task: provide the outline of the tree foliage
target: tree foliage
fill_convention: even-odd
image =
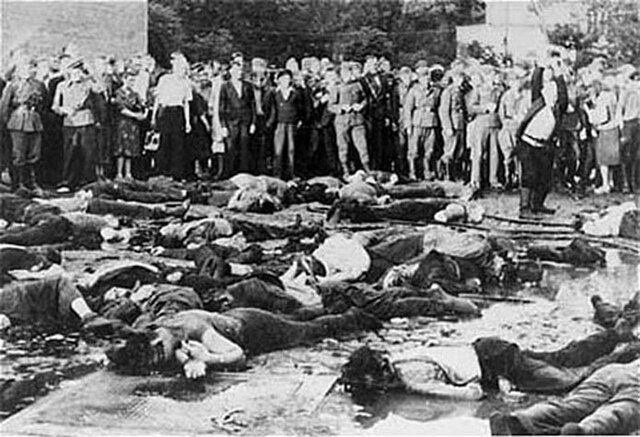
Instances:
[[[596,56],[601,56],[605,58],[613,65],[627,63],[638,64],[640,60],[640,3],[636,1],[614,0],[581,0],[585,7],[587,20],[586,26],[578,23],[557,25],[547,32],[551,43],[576,50],[579,65],[584,65]]]
[[[205,60],[214,57],[226,57],[231,50],[240,50],[251,56],[261,56],[281,65],[288,57],[325,56],[338,59],[343,56],[357,59],[369,54],[385,55],[396,61],[409,60],[419,55],[449,62],[455,57],[455,25],[482,23],[484,16],[484,4],[479,0],[433,0],[428,2],[416,0],[181,0],[150,0],[150,48],[152,43],[151,27],[166,28],[166,15],[177,16],[183,35],[181,41],[191,60]],[[174,41],[155,43],[157,34],[154,29],[154,45],[162,47],[171,46]],[[151,10],[159,7],[166,13],[159,15]],[[162,19],[160,24],[151,23],[157,18]]]

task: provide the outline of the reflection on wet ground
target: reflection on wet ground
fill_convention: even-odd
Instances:
[[[526,287],[517,294],[532,300],[529,304],[495,303],[484,309],[482,318],[458,322],[398,319],[387,323],[379,336],[367,334],[340,341],[329,339],[311,347],[301,347],[258,356],[251,360],[249,371],[241,374],[215,373],[200,382],[190,382],[176,375],[156,376],[149,378],[126,378],[109,371],[91,375],[96,386],[77,392],[70,391],[64,401],[46,404],[21,423],[44,423],[71,426],[117,426],[124,431],[143,427],[154,434],[164,431],[258,434],[423,434],[488,434],[487,418],[495,410],[507,411],[525,407],[539,400],[541,396],[509,392],[495,399],[472,402],[454,401],[397,393],[354,399],[332,384],[350,353],[364,343],[396,352],[431,346],[468,345],[479,336],[499,336],[532,349],[552,349],[599,330],[592,322],[592,309],[588,298],[596,292],[612,302],[623,303],[638,289],[639,258],[610,249],[607,253],[608,266],[596,269],[581,269],[565,266],[547,266],[541,286]],[[4,363],[11,361],[14,379],[28,380],[30,351],[26,344],[13,344],[8,338],[0,356],[4,376]],[[88,348],[81,340],[65,336],[49,338],[53,359],[62,360],[65,355],[65,345],[75,351]],[[52,373],[64,374],[64,367],[56,360]],[[47,347],[47,335],[43,335],[37,349]],[[7,354],[26,352],[19,360]],[[240,408],[230,420],[227,416]],[[20,362],[28,367],[15,367]],[[8,403],[4,398],[3,411]]]
[[[639,289],[640,257],[615,250],[607,250],[607,267],[595,269],[585,269],[559,265],[547,266],[541,286],[526,288],[518,292],[519,296],[533,299],[535,303],[525,304],[497,303],[484,310],[482,319],[460,322],[455,324],[438,322],[431,325],[439,331],[449,333],[448,338],[440,339],[439,345],[457,345],[466,344],[481,336],[499,336],[518,343],[525,347],[540,350],[557,348],[572,340],[585,336],[599,329],[591,321],[593,312],[589,299],[591,295],[598,294],[611,302],[624,303]],[[399,393],[388,393],[357,400],[344,393],[336,393],[333,398],[335,408],[347,408],[347,404],[352,404],[350,417],[341,417],[357,425],[349,431],[359,428],[379,434],[398,426],[397,430],[403,434],[423,433],[434,428],[424,422],[437,421],[444,425],[450,417],[486,419],[495,410],[507,411],[523,408],[541,400],[545,396],[511,392],[497,398],[478,402],[440,399]],[[473,420],[465,421],[457,420],[454,434],[473,434],[473,428],[480,435],[479,422]],[[401,345],[390,350],[401,350],[415,346]]]

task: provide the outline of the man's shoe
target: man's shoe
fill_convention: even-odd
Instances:
[[[586,434],[584,430],[579,424],[570,422],[564,425],[561,430],[560,434],[563,435],[584,435]]]
[[[530,209],[521,209],[519,213],[519,217],[520,219],[529,220],[540,220],[541,218],[539,214]]]
[[[556,213],[556,210],[551,208],[548,208],[542,205],[535,208],[533,211],[537,213],[552,215]]]

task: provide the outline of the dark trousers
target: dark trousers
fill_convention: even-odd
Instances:
[[[309,175],[340,175],[341,171],[337,152],[335,130],[331,123],[327,126],[315,127],[311,129],[310,138],[311,154],[306,158],[310,160],[308,167]],[[320,163],[324,165],[319,168]],[[313,159],[317,158],[317,162]]]
[[[552,185],[553,154],[550,147],[534,147],[526,143],[521,142],[518,153],[521,163],[522,172],[521,177],[521,185],[525,188],[544,190],[548,192]]]
[[[274,135],[274,176],[284,180],[287,176],[287,172],[285,172],[285,155],[287,157],[289,169],[288,173],[291,177],[295,177],[295,169],[296,125],[292,123],[278,123]],[[287,153],[285,154],[285,146],[287,149]]]
[[[0,243],[5,244],[12,244],[24,246],[31,246],[62,243],[66,242],[72,233],[71,224],[64,218],[58,215],[48,214],[39,217],[37,221],[24,228],[10,229],[0,233]]]
[[[494,337],[476,339],[473,344],[481,369],[481,385],[485,391],[499,391],[498,378],[503,377],[509,380],[519,391],[555,393],[569,390],[573,388],[598,368],[624,358],[623,352],[617,354],[614,350],[621,341],[614,330],[609,330],[591,335],[581,340],[575,341],[558,350],[547,352],[521,351],[517,345]]]
[[[12,147],[12,161],[15,168],[21,168],[27,165],[34,165],[39,162],[41,156],[42,136],[42,132],[33,132],[11,131],[10,130]]]
[[[580,158],[580,145],[578,137],[578,132],[572,131],[561,131],[558,133],[559,145],[556,166],[556,174],[560,179],[560,181],[571,185],[575,184],[574,177],[578,174]]]
[[[167,217],[168,215],[165,211],[165,209],[159,206],[155,207],[147,206],[143,204],[131,202],[117,201],[97,198],[99,199],[90,199],[87,209],[87,213],[102,215],[111,214],[117,216],[124,216],[141,219],[157,219]]]
[[[225,311],[223,315],[240,321],[239,338],[233,339],[250,355],[296,346],[307,342],[316,341],[323,338],[353,331],[360,329],[358,313],[351,311],[338,315],[322,316],[307,322],[293,321],[264,310],[248,308],[239,308]]]
[[[184,179],[184,166],[185,144],[186,139],[184,115],[184,107],[173,107],[161,108],[158,116],[157,125],[160,135],[160,142],[158,150],[156,154],[158,168],[161,174],[170,176],[175,180],[180,180]]]
[[[236,121],[229,123],[228,128],[229,134],[225,141],[226,145],[225,156],[225,179],[240,172],[250,172],[250,162],[251,158],[249,148],[250,141],[249,130],[249,124]]]
[[[12,322],[33,323],[41,323],[48,322],[56,324],[79,321],[72,311],[71,303],[82,296],[70,279],[61,277],[9,284],[0,290],[0,313],[8,316]]]
[[[525,429],[532,434],[559,434],[563,425],[569,423],[578,423],[586,435],[623,435],[628,434],[640,428],[640,366],[636,363],[628,364],[611,364],[597,371],[574,389],[569,395],[561,399],[542,402],[526,409],[513,413]]]
[[[270,129],[266,127],[264,121],[259,118],[256,124],[256,132],[252,138],[252,148],[255,152],[255,159],[253,164],[252,172],[259,175],[269,174],[272,170],[273,150],[273,143],[274,133],[273,128]]]
[[[637,119],[629,121],[625,121],[623,125],[621,147],[622,168],[630,190],[637,189],[639,185],[640,167],[640,119]]]
[[[95,130],[93,125],[79,127],[63,127],[64,148],[63,153],[64,157],[63,168],[63,184],[73,188],[81,184],[95,180],[95,174],[94,170],[97,159],[95,136]]]

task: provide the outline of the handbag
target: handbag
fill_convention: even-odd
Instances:
[[[160,133],[153,131],[148,131],[145,136],[144,146],[143,147],[145,151],[154,152],[158,150],[160,142]]]

